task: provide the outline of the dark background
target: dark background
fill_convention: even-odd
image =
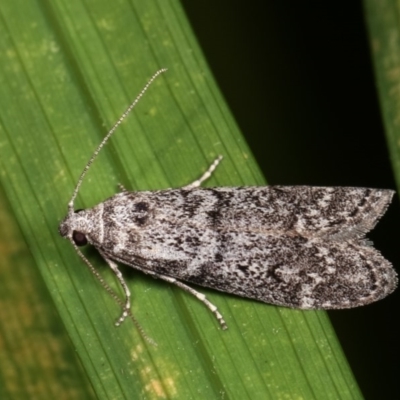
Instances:
[[[269,184],[296,184],[336,186],[360,186],[395,189],[395,182],[389,161],[377,96],[362,5],[359,1],[344,2],[296,1],[285,0],[273,1],[204,0],[200,2],[185,0],[183,4],[216,79]],[[357,380],[366,399],[400,399],[399,343],[400,331],[398,324],[400,296],[398,290],[385,300],[366,307],[329,313],[340,341]],[[388,212],[369,237],[399,271],[400,255],[397,249],[400,209],[397,195]]]

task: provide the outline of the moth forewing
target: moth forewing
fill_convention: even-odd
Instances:
[[[121,306],[122,313],[117,326],[129,315],[133,318],[130,309],[130,292],[115,262],[120,262],[153,276],[174,284],[197,297],[213,312],[224,329],[225,322],[215,306],[201,294],[183,282],[189,282],[275,305],[304,309],[334,309],[361,306],[383,298],[394,290],[397,284],[397,276],[392,266],[365,238],[365,234],[373,228],[390,203],[394,192],[389,190],[343,187],[323,187],[293,186],[200,188],[201,183],[210,177],[222,158],[217,158],[201,178],[182,188],[153,191],[135,192],[124,191],[88,210],[74,211],[74,201],[86,172],[103,146],[157,76],[165,70],[160,70],[151,79],[136,99],[109,132],[96,150],[81,174],[68,207],[68,214],[59,227],[60,234],[71,241],[80,256],[104,287]],[[116,275],[124,291],[125,301],[121,300],[101,277],[77,247],[87,243],[93,244]]]
[[[127,192],[116,195],[88,211],[94,217],[102,214],[102,220],[94,228],[90,241],[105,257],[128,265],[158,277],[185,281],[273,304],[304,309],[329,309],[354,307],[378,300],[394,290],[396,278],[393,268],[364,238],[365,232],[373,227],[386,208],[392,196],[393,191],[356,188],[327,188],[299,186],[295,187],[252,187],[197,189],[173,189],[150,192]]]

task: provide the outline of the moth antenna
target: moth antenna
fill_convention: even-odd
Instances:
[[[84,178],[91,165],[103,147],[116,130],[117,128],[128,115],[140,100],[144,94],[157,77],[168,70],[166,68],[162,68],[155,73],[149,80],[134,100],[109,131],[96,149],[92,155],[90,159],[84,168],[79,178],[70,201],[69,200],[68,207],[70,212],[74,210],[74,202],[76,198],[81,185]]]
[[[115,302],[119,304],[123,310],[123,312],[127,314],[126,316],[129,316],[142,337],[150,344],[157,347],[157,343],[150,337],[146,334],[143,328],[135,317],[130,309],[126,309],[125,304],[103,278],[90,262],[84,255],[72,240],[73,247],[74,247],[78,254],[84,262],[89,268],[89,269],[109,295],[113,298]]]

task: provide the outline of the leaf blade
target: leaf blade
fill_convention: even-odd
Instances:
[[[201,288],[224,314],[231,329],[221,333],[216,322],[203,306],[177,289],[124,269],[134,296],[133,309],[147,332],[159,343],[157,350],[144,343],[130,323],[116,330],[111,323],[118,314],[118,309],[99,286],[70,247],[57,236],[56,224],[62,217],[78,175],[95,147],[115,120],[153,72],[161,67],[169,67],[168,75],[157,81],[115,138],[108,144],[88,175],[77,201],[77,207],[91,206],[113,194],[117,181],[136,190],[183,185],[193,180],[220,153],[226,158],[207,185],[263,184],[263,178],[248,149],[213,80],[178,2],[123,2],[116,8],[105,2],[65,2],[60,0],[48,5],[47,10],[30,5],[27,15],[40,22],[40,31],[26,29],[20,34],[16,28],[12,33],[15,43],[24,43],[24,49],[18,48],[20,62],[15,60],[14,69],[21,73],[9,72],[3,84],[19,79],[17,94],[22,106],[0,114],[4,128],[1,136],[3,168],[7,176],[1,180],[14,206],[13,211],[26,236],[36,263],[40,269],[98,397],[129,398],[137,396],[183,398],[209,397],[256,398],[261,393],[270,399],[282,395],[333,398],[338,396],[361,397],[324,313],[314,312],[305,313],[280,309]],[[91,259],[102,274],[118,290],[102,262],[91,255]],[[328,361],[336,356],[338,360],[333,367]],[[26,119],[17,121],[21,111]],[[315,338],[313,329],[323,333]],[[6,91],[11,95],[14,89],[10,86]],[[10,2],[10,12],[17,12]],[[22,26],[31,26],[27,20]],[[57,50],[52,52],[52,42]]]

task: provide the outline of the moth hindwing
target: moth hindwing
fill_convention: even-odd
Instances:
[[[153,276],[174,284],[192,294],[204,303],[215,315],[222,327],[226,328],[225,321],[217,309],[206,297],[183,282],[189,282],[244,297],[276,305],[302,309],[337,309],[361,306],[381,299],[393,291],[397,284],[397,276],[392,266],[364,237],[372,229],[388,207],[394,193],[390,190],[344,187],[275,186],[269,187],[232,187],[200,188],[202,182],[211,176],[221,159],[217,158],[200,179],[182,188],[139,192],[123,191],[90,209],[74,212],[74,202],[85,174],[99,152],[118,126],[137,103],[154,79],[166,70],[161,70],[156,73],[99,145],[81,174],[68,206],[68,214],[59,226],[60,235],[70,240],[78,253],[104,287],[121,306],[123,312],[115,324],[120,325],[128,315],[133,318],[130,308],[130,291],[116,263],[120,262]],[[92,243],[116,275],[124,291],[125,299],[121,300],[102,278],[77,247]]]

